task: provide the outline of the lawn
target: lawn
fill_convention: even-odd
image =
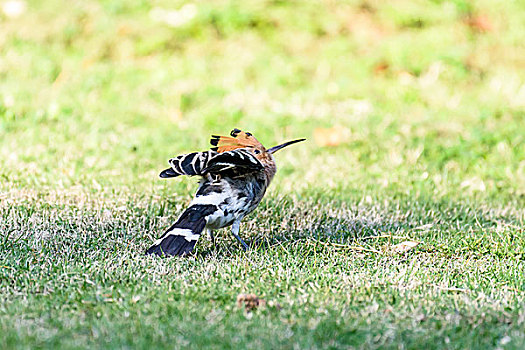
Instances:
[[[344,349],[351,348],[412,349],[525,349],[525,1],[478,1],[312,1],[94,1],[0,1],[0,349],[66,348],[156,348]],[[227,230],[219,232],[217,250],[205,237],[198,242],[194,257],[163,259],[143,255],[146,248],[178,217],[196,191],[196,178],[158,179],[170,156],[208,148],[210,134],[227,134],[235,127],[251,132],[267,147],[302,136],[309,140],[277,153],[278,172],[260,207],[241,224],[241,235],[253,248],[245,253]],[[237,295],[250,292],[267,302],[252,311],[237,305]],[[395,248],[402,242],[419,243],[404,253]]]

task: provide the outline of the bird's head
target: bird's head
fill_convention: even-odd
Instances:
[[[272,154],[285,147],[298,142],[304,141],[306,139],[299,139],[291,141],[266,149],[251,133],[242,131],[236,128],[231,131],[230,136],[232,137],[222,136],[218,136],[212,135],[210,142],[214,147],[211,149],[220,153],[230,151],[235,149],[244,148],[248,149],[251,152],[264,164],[269,162],[273,162],[273,158]]]

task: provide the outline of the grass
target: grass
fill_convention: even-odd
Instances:
[[[520,1],[397,1],[395,5],[380,1],[306,2],[268,1],[175,3],[166,1],[87,1],[67,3],[28,1],[26,11],[16,18],[0,11],[0,329],[0,348],[379,348],[490,348],[519,349],[525,346],[525,136],[525,74],[523,69],[525,8]],[[157,259],[142,255],[146,247],[180,214],[196,189],[195,179],[161,180],[156,177],[170,156],[207,147],[208,134],[226,134],[235,126],[252,132],[267,146],[302,136],[309,141],[277,154],[278,173],[260,207],[241,225],[241,234],[254,248],[245,254],[226,231],[219,235],[217,251],[203,238],[194,257],[183,259]],[[235,304],[239,293],[254,293],[268,304],[249,313]],[[421,243],[406,254],[395,253],[392,247],[407,240]],[[182,15],[166,12],[183,8]]]

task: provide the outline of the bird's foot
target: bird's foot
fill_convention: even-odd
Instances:
[[[244,251],[248,251],[250,249],[249,247],[237,234],[233,233],[234,237],[239,241],[242,246]]]

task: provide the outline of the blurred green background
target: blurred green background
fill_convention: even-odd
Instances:
[[[470,194],[477,196],[523,197],[525,193],[525,40],[525,3],[521,1],[241,1],[184,2],[176,1],[48,1],[4,1],[0,35],[0,173],[2,190],[52,188],[149,187],[164,183],[155,177],[171,155],[208,148],[208,134],[227,134],[234,126],[253,132],[267,147],[290,138],[305,137],[310,141],[278,155],[281,171],[277,181],[289,190],[322,189],[340,186],[355,189],[387,187],[395,192],[420,191],[434,195]],[[9,13],[8,3],[24,4],[20,13]]]
[[[525,292],[525,0],[270,1],[112,1],[0,0],[0,348],[327,348],[524,349]],[[267,147],[295,138],[309,139],[276,154],[278,173],[260,207],[241,224],[241,236],[255,247],[245,254],[225,231],[218,234],[218,251],[201,238],[196,256],[185,259],[156,259],[142,255],[145,249],[181,212],[197,188],[195,179],[162,180],[157,177],[171,156],[209,148],[209,134],[227,134],[235,127],[251,132]],[[238,293],[255,293],[270,306],[249,313],[234,305]],[[397,254],[395,246],[406,239],[420,244],[405,254]]]

